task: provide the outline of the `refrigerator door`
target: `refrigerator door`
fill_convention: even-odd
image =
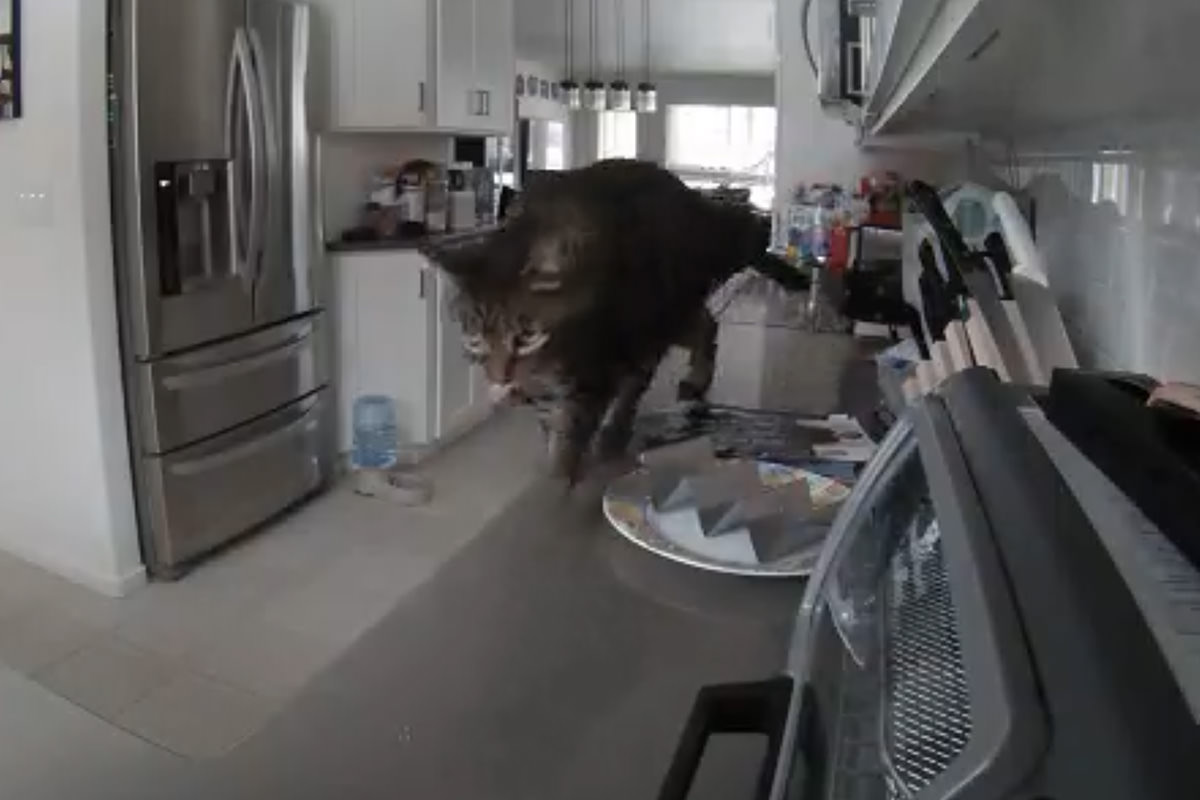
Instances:
[[[259,211],[264,221],[263,233],[254,262],[254,324],[263,325],[289,318],[313,309],[312,266],[316,235],[312,215],[311,139],[308,109],[308,78],[310,34],[310,12],[307,6],[273,0],[249,0],[247,35],[253,59],[255,88],[262,112],[266,190]]]
[[[146,560],[152,575],[170,578],[185,563],[263,522],[319,489],[327,472],[321,433],[326,392],[318,392],[246,425],[165,456],[143,456],[141,466],[147,488],[142,497],[144,513],[149,520]]]
[[[148,454],[166,453],[234,427],[316,391],[326,383],[321,315],[309,316],[219,344],[136,366],[136,384],[143,408],[153,411],[140,416],[142,451]]]
[[[128,296],[129,337],[135,359],[144,360],[236,334],[252,325],[252,284],[238,251],[244,250],[250,221],[240,195],[254,190],[243,178],[252,163],[261,161],[262,149],[253,131],[261,115],[254,99],[249,46],[242,27],[245,20],[245,0],[128,0],[119,16],[117,33],[125,44],[117,67],[121,117],[120,151],[115,155],[118,200],[121,284]]]

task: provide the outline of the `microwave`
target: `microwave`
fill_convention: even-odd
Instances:
[[[868,97],[875,36],[877,0],[807,0],[801,17],[802,37],[810,63],[817,79],[819,103],[826,112],[856,123],[861,117],[861,109]]]
[[[980,367],[957,375],[906,413],[889,433],[840,512],[797,613],[786,664],[777,675],[744,683],[708,686],[700,690],[661,790],[660,800],[687,798],[710,739],[721,734],[759,734],[767,742],[754,800],[863,800],[977,798],[981,800],[1038,800],[1200,797],[1200,647],[1200,575],[1132,507],[1051,423],[1030,397]],[[1190,622],[1180,620],[1176,602],[1192,603]]]

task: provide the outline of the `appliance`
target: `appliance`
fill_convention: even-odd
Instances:
[[[868,94],[872,63],[872,43],[875,37],[875,20],[878,0],[806,0],[801,13],[802,39],[810,65],[817,79],[819,101],[824,109],[855,122],[860,116],[860,109]],[[815,52],[810,27],[810,10],[814,7],[817,26]]]
[[[110,4],[112,181],[117,273],[121,298],[126,390],[144,561],[153,577],[175,578],[189,562],[243,533],[318,489],[330,473],[325,434],[328,387],[324,337],[325,317],[314,292],[315,247],[307,94],[311,12],[306,6],[272,0],[114,0]]]
[[[1200,796],[1200,648],[1196,648],[1200,575],[1047,418],[1036,404],[980,367],[950,377],[941,393],[925,397],[893,428],[842,509],[801,603],[784,673],[762,681],[710,686],[700,692],[659,796],[664,800],[688,796],[709,737],[724,733],[764,733],[767,746],[753,797],[767,799],[869,798],[1175,798]]]

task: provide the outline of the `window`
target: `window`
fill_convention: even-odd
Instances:
[[[751,201],[759,207],[770,208],[774,198],[776,110],[771,107],[693,105],[672,105],[667,108],[667,165],[687,183],[696,188],[711,188],[723,184],[751,189]]]
[[[599,159],[622,158],[637,158],[637,116],[635,112],[605,111],[598,114],[598,132],[597,153]]]

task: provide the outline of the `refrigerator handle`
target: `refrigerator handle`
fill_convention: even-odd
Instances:
[[[265,52],[258,32],[250,29],[248,36],[249,50],[255,97],[258,103],[258,125],[256,134],[262,146],[262,157],[254,167],[256,224],[252,224],[254,246],[252,263],[254,268],[252,274],[254,280],[259,277],[265,250],[265,232],[271,213],[272,177],[277,174],[279,158],[277,123],[270,90],[264,69],[266,63]]]
[[[232,155],[231,186],[231,226],[235,232],[233,260],[236,272],[248,283],[253,279],[252,263],[259,248],[258,241],[261,237],[258,209],[261,203],[261,187],[257,176],[260,171],[261,151],[259,108],[255,102],[253,80],[251,73],[251,56],[246,31],[240,27],[235,35],[227,82],[226,133],[227,152]],[[243,177],[247,158],[250,171],[250,200],[244,197]],[[248,151],[243,153],[243,143]],[[243,139],[243,132],[250,134]]]

